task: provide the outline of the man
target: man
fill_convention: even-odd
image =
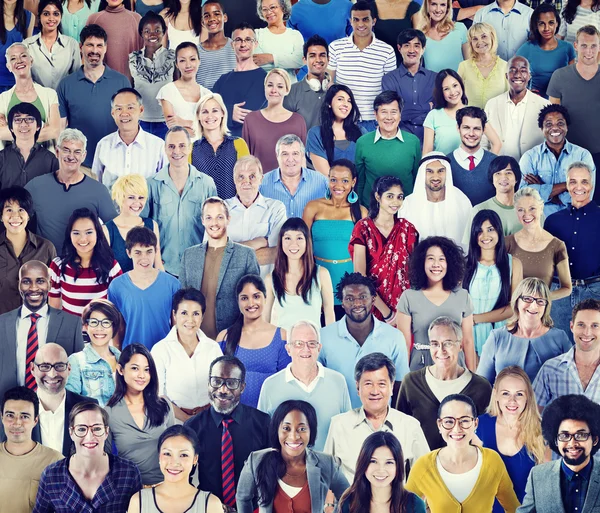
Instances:
[[[517,509],[517,513],[590,513],[600,508],[600,465],[594,462],[594,456],[600,447],[599,443],[600,429],[600,405],[581,395],[566,395],[555,400],[544,412],[542,419],[542,434],[552,450],[562,459],[538,465],[532,468],[527,481],[526,492],[522,505]]]
[[[180,275],[180,265],[183,252],[188,248],[203,241],[204,228],[198,221],[202,205],[207,198],[217,195],[216,185],[211,177],[199,171],[188,162],[192,149],[191,139],[185,128],[176,126],[169,129],[166,135],[164,145],[168,163],[155,175],[148,179],[148,199],[143,213],[157,222],[161,236],[161,253],[166,271],[175,276]]]
[[[328,180],[320,173],[302,166],[305,153],[305,147],[300,138],[292,133],[280,138],[277,143],[276,151],[279,167],[265,175],[259,190],[266,197],[281,201],[285,205],[287,217],[302,217],[304,208],[309,201],[325,197],[328,190]]]
[[[537,190],[544,201],[544,213],[546,217],[565,208],[570,204],[571,200],[566,187],[566,171],[570,164],[581,161],[587,164],[595,175],[595,168],[592,156],[588,150],[567,141],[566,136],[571,122],[570,113],[563,105],[551,104],[541,110],[538,117],[538,126],[542,129],[545,141],[529,150],[520,158],[520,165],[522,173],[521,187],[529,186]]]
[[[371,353],[361,358],[356,365],[355,373],[356,387],[362,404],[347,413],[343,413],[332,418],[325,446],[323,451],[341,459],[342,469],[349,482],[353,482],[357,459],[364,441],[372,433],[378,431],[388,431],[393,433],[399,440],[404,455],[405,479],[416,460],[430,451],[419,422],[415,419],[389,406],[395,374],[394,363],[382,353]]]
[[[42,123],[40,112],[32,103],[19,103],[11,108],[8,114],[8,125],[14,139],[13,143],[5,147],[0,153],[0,189],[5,189],[12,186],[18,186],[23,187],[35,177],[58,171],[58,161],[54,154],[37,143]]]
[[[410,29],[405,29],[398,35],[397,44],[402,60],[397,69],[386,74],[382,79],[382,91],[389,90],[396,91],[403,101],[404,107],[400,124],[400,128],[417,136],[422,144],[424,132],[423,123],[427,115],[433,107],[433,90],[437,73],[426,69],[421,63],[426,44],[426,37],[420,30]]]
[[[329,63],[328,67],[333,79],[338,83],[348,86],[353,93],[362,118],[361,125],[368,131],[375,131],[377,124],[372,110],[373,101],[382,90],[381,81],[385,74],[396,69],[396,58],[393,47],[375,38],[373,30],[376,21],[374,17],[372,4],[364,0],[359,0],[351,8],[351,22],[353,33],[349,36],[333,41],[329,47]]]
[[[83,173],[81,169],[86,156],[87,139],[82,132],[76,129],[69,128],[62,131],[58,139],[56,150],[59,167],[55,173],[42,175],[34,179],[25,186],[32,196],[36,215],[37,227],[37,233],[52,242],[59,253],[62,253],[65,234],[69,218],[74,210],[80,208],[89,208],[105,223],[113,219],[117,214],[109,193],[106,187]]]
[[[266,77],[266,72],[254,63],[252,56],[258,45],[253,27],[245,22],[236,27],[232,35],[232,44],[236,58],[236,65],[233,71],[222,75],[217,80],[213,87],[213,92],[221,95],[227,108],[228,116],[228,128],[234,136],[241,137],[244,120],[248,113],[254,111],[262,109],[266,104],[264,81]]]
[[[246,368],[240,360],[232,356],[222,356],[215,359],[210,365],[208,386],[210,406],[184,423],[197,433],[200,441],[198,457],[198,471],[199,489],[210,492],[220,498],[223,504],[229,508],[235,508],[235,491],[244,463],[251,452],[269,447],[269,431],[270,417],[265,413],[239,402],[245,387]],[[224,443],[233,443],[232,457],[222,460],[222,448]],[[234,477],[231,484],[232,470]]]
[[[287,335],[286,349],[292,360],[286,368],[267,378],[262,386],[258,403],[258,409],[271,415],[281,403],[287,400],[302,400],[310,403],[316,409],[318,430],[314,448],[319,451],[323,450],[331,419],[335,415],[349,411],[351,407],[347,384],[343,375],[332,369],[325,367],[317,360],[322,347],[319,338],[319,328],[315,325],[308,321],[299,321],[292,326]]]
[[[139,124],[140,117],[144,110],[142,102],[142,96],[134,89],[129,87],[120,90],[111,97],[111,114],[118,128],[116,132],[102,138],[97,145],[93,161],[92,172],[95,177],[110,189],[116,180],[121,176],[136,173],[148,178],[160,171],[166,163],[163,140],[156,136],[143,130]]]
[[[519,160],[524,153],[537,145],[542,143],[544,139],[542,131],[538,128],[538,115],[540,110],[551,102],[527,89],[531,79],[530,65],[526,58],[519,56],[514,56],[508,62],[508,71],[506,75],[509,86],[509,90],[489,100],[484,108],[489,123],[494,129],[502,141],[502,147],[500,155],[507,155]],[[489,142],[486,138],[486,144],[489,148]]]
[[[358,361],[365,355],[376,352],[384,354],[394,362],[397,380],[394,384],[394,397],[397,393],[402,379],[409,371],[406,341],[400,331],[375,318],[373,308],[376,295],[376,288],[372,280],[358,273],[345,273],[337,286],[336,295],[346,314],[340,320],[321,329],[322,348],[319,354],[319,360],[325,367],[338,371],[345,377],[353,409],[360,406],[360,399],[355,386],[355,368]]]
[[[284,107],[293,112],[299,113],[306,122],[307,130],[320,124],[320,112],[322,101],[331,82],[331,78],[327,70],[329,58],[327,42],[320,35],[312,35],[305,43],[303,47],[303,61],[308,69],[307,75],[300,81],[292,84],[290,92],[284,99]]]
[[[0,445],[0,496],[2,500],[0,510],[13,513],[32,513],[36,494],[41,475],[46,466],[63,458],[61,453],[32,440],[32,432],[39,420],[39,402],[35,393],[25,387],[13,387],[4,394],[1,407],[2,421],[7,438],[6,442]]]
[[[474,206],[493,197],[495,193],[495,189],[488,179],[488,168],[496,156],[482,148],[481,143],[487,120],[485,112],[477,107],[464,107],[456,112],[456,119],[461,142],[460,146],[448,155],[450,161],[454,186],[463,192]]]
[[[202,319],[201,330],[210,338],[214,340],[221,331],[230,327],[240,313],[235,292],[238,280],[247,274],[261,274],[254,251],[250,248],[230,241],[227,236],[227,227],[230,221],[228,209],[224,201],[216,196],[206,200],[202,206],[201,213],[202,223],[206,231],[207,242],[186,249],[181,260],[181,272],[179,276],[182,288],[193,287],[201,291],[206,299],[207,307]]]
[[[372,187],[377,178],[388,175],[395,176],[401,179],[405,196],[412,193],[419,161],[421,157],[421,147],[419,139],[413,134],[399,129],[403,105],[402,99],[396,91],[384,91],[375,98],[373,108],[378,125],[377,130],[365,134],[356,141],[355,161],[358,175],[357,192],[360,202],[365,207],[369,206]]]
[[[73,73],[62,79],[57,90],[61,120],[61,129],[67,126],[84,131],[89,141],[89,152],[83,162],[83,166],[91,168],[97,144],[105,136],[115,131],[117,127],[112,117],[109,107],[112,96],[121,89],[131,87],[130,81],[124,75],[113,70],[103,63],[107,48],[107,34],[101,26],[92,24],[84,27],[80,35],[80,47],[83,59],[83,66]]]

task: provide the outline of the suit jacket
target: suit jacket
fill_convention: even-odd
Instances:
[[[247,274],[253,274],[260,275],[260,269],[254,252],[251,248],[232,242],[229,239],[225,248],[219,273],[215,299],[216,309],[216,324],[218,332],[228,328],[233,324],[239,313],[239,309],[235,289],[240,278]],[[192,287],[201,290],[207,246],[207,242],[187,248],[183,254],[179,279],[183,288]],[[206,298],[207,301],[212,301],[212,298]]]
[[[525,497],[521,506],[517,509],[517,513],[565,513],[562,499],[560,482],[561,460],[557,460],[539,465],[532,468],[527,481]],[[587,493],[582,513],[597,513],[600,509],[600,461],[595,460],[593,466]]]
[[[544,137],[542,131],[538,125],[538,116],[541,109],[551,102],[528,90],[526,94],[527,104],[526,102],[524,117],[520,137],[520,155],[511,155],[518,161],[524,153],[535,146],[544,142]],[[506,103],[509,99],[509,93],[505,92],[489,100],[484,108],[489,122],[498,134],[503,144],[506,138],[508,129],[505,125],[506,109]],[[485,145],[489,150],[490,144],[486,137],[485,140]],[[500,154],[505,154],[503,149]]]

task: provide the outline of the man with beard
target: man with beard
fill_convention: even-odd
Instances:
[[[600,466],[593,457],[599,449],[600,423],[600,405],[581,395],[566,395],[557,399],[545,409],[542,419],[542,433],[551,448],[562,459],[534,466],[527,479],[526,495],[521,506],[517,509],[517,513],[586,513],[598,510],[600,506]]]
[[[382,353],[394,362],[396,380],[393,387],[394,403],[402,379],[409,371],[406,344],[402,333],[397,329],[377,319],[373,314],[373,307],[377,289],[371,279],[355,272],[356,273],[345,273],[336,288],[337,298],[341,301],[345,314],[340,320],[321,329],[322,348],[318,359],[325,367],[338,371],[345,377],[349,392],[352,408],[361,407],[361,401],[356,387],[355,370],[356,364],[362,357],[371,353]]]
[[[240,360],[232,356],[220,356],[212,362],[209,371],[208,392],[211,406],[184,423],[197,433],[200,441],[198,453],[198,469],[199,489],[210,492],[215,495],[228,507],[227,511],[235,511],[235,492],[240,474],[246,460],[251,452],[269,447],[268,431],[270,420],[269,415],[249,406],[239,403],[245,387],[246,368]]]

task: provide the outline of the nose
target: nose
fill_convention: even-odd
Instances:
[[[55,377],[57,374],[56,370],[53,366],[46,374],[50,377]]]

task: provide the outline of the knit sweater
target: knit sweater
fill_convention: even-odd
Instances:
[[[493,185],[488,178],[488,169],[491,162],[496,158],[495,154],[484,150],[484,154],[481,160],[474,169],[470,171],[462,167],[456,160],[453,152],[447,155],[450,160],[451,165],[453,182],[454,186],[461,190],[469,199],[472,205],[476,205],[495,196],[496,191]]]

